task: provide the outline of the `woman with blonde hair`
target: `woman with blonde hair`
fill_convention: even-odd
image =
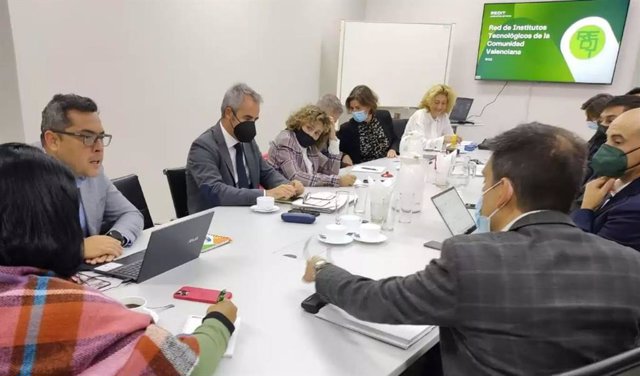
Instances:
[[[304,186],[352,186],[355,181],[355,176],[351,175],[339,176],[340,162],[339,142],[336,136],[335,128],[332,121],[325,111],[314,105],[307,105],[292,114],[286,122],[286,129],[280,132],[275,140],[271,142],[268,154],[268,162],[287,179],[300,181]],[[328,157],[321,152],[321,147],[327,144],[328,139]]]
[[[418,131],[423,133],[426,139],[432,139],[445,136],[445,142],[450,142],[454,133],[449,118],[449,114],[456,100],[456,95],[451,87],[443,84],[439,84],[432,87],[427,91],[420,102],[418,110],[409,118],[405,131]]]

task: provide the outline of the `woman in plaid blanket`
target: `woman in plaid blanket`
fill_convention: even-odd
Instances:
[[[340,160],[339,142],[336,136],[335,128],[330,117],[318,107],[313,105],[307,105],[292,114],[286,122],[286,129],[279,133],[275,140],[271,143],[268,154],[268,162],[287,179],[300,181],[304,186],[320,186],[343,187],[353,185],[356,179],[354,175],[348,175],[339,176]],[[328,143],[328,155],[322,153],[321,148]]]
[[[124,306],[93,289],[76,284],[70,280],[83,260],[83,236],[79,221],[79,200],[74,177],[68,169],[36,148],[22,144],[0,144],[0,263],[0,375],[211,375],[223,354],[234,326],[237,308],[229,301],[211,306],[201,326],[191,335],[174,336],[152,323],[149,316],[128,310]]]

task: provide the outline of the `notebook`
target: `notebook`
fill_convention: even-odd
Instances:
[[[348,195],[338,195],[334,192],[326,192],[315,192],[306,194],[305,197],[298,199],[291,204],[295,208],[301,208],[310,209],[317,212],[324,213],[332,213],[337,209],[342,207],[347,204],[347,201],[352,202],[358,197],[350,194]]]
[[[201,253],[205,253],[206,252],[224,245],[230,243],[232,239],[226,236],[218,235],[208,233],[202,246]]]
[[[237,317],[234,324],[235,328],[234,332],[230,338],[228,344],[227,348],[223,356],[227,358],[232,358],[235,350],[236,341],[240,327],[241,322],[241,318]],[[187,319],[182,330],[182,333],[187,334],[192,334],[195,330],[198,327],[202,324],[202,320],[205,316],[193,315],[189,315]]]
[[[407,349],[424,337],[428,333],[435,328],[435,326],[401,325],[394,325],[373,323],[360,320],[350,315],[343,310],[331,304],[327,304],[314,316],[327,321],[344,328],[352,330],[359,333],[386,343],[403,349]]]

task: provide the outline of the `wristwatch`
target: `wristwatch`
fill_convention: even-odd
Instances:
[[[127,241],[124,237],[119,231],[115,230],[111,230],[105,234],[107,235],[106,236],[112,237],[120,242],[121,246],[123,246],[125,245]]]
[[[316,274],[321,270],[327,265],[330,263],[327,260],[321,259],[314,263],[314,270]]]

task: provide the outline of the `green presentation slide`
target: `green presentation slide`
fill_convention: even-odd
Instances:
[[[515,3],[497,3],[485,4],[484,9],[475,78],[481,80],[532,81],[611,84],[628,11],[629,0],[579,0],[573,1]]]

